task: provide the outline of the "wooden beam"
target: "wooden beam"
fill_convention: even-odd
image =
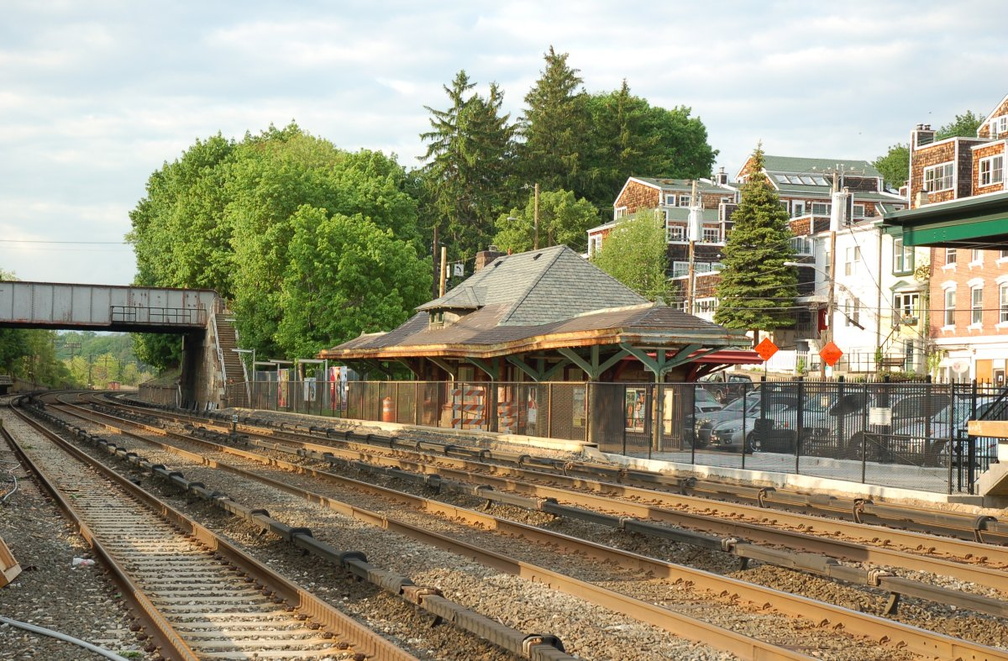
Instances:
[[[500,373],[499,366],[492,366],[485,361],[477,358],[466,358],[467,361],[488,375],[492,381],[499,381],[499,375]]]

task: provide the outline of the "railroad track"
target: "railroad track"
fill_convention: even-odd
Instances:
[[[589,462],[575,462],[538,457],[531,454],[473,448],[455,444],[413,439],[408,430],[392,436],[355,431],[349,427],[341,429],[319,425],[277,422],[256,417],[254,413],[238,415],[242,430],[296,441],[321,435],[347,449],[371,453],[379,448],[395,450],[399,454],[410,451],[437,456],[442,466],[454,462],[455,466],[473,470],[472,466],[493,465],[498,471],[508,466],[528,467],[544,472],[654,490],[701,496],[706,500],[726,501],[737,504],[752,504],[762,509],[806,514],[813,513],[886,528],[909,530],[1002,546],[1008,545],[1008,521],[1001,521],[993,516],[978,516],[904,504],[875,503],[866,498],[849,498],[719,482],[688,477],[684,478]],[[225,414],[194,415],[176,411],[159,411],[158,416],[224,430],[229,423]],[[151,408],[117,402],[115,406],[144,415],[151,412]]]
[[[858,630],[882,640],[898,640],[900,645],[905,645],[919,653],[928,653],[940,648],[947,654],[956,654],[971,645],[962,641],[951,642],[940,635],[930,637],[925,633],[906,629],[900,630],[900,625],[886,621],[854,624],[852,619],[838,616],[836,611],[825,615],[826,611],[815,610],[816,615],[834,623],[842,621],[849,630]],[[682,572],[681,568],[671,569],[668,563],[648,565],[645,571],[674,580],[696,583],[705,582],[713,590],[719,589],[717,582],[711,583],[706,576],[702,582],[697,575]],[[991,650],[975,645],[970,652],[972,658],[1003,658],[1005,653]],[[807,615],[814,610],[811,604],[784,606],[778,601],[773,604],[779,611],[794,613],[802,610]],[[747,594],[746,598],[755,601],[766,598],[765,594],[754,596],[752,586],[728,586],[736,594]],[[512,530],[511,534],[527,539],[544,536],[541,531],[533,532],[527,529],[520,531]],[[588,553],[601,558],[607,551],[597,548],[578,547],[578,553]],[[500,529],[507,526],[504,522],[497,520],[491,522],[483,520],[475,525]],[[628,564],[627,556],[606,558],[615,563]],[[250,453],[227,448],[214,450],[248,456]],[[420,506],[415,502],[410,506],[430,509],[434,507],[429,503]],[[561,543],[554,539],[541,542],[545,545]],[[291,466],[287,469],[305,471],[304,467]],[[277,465],[276,459],[266,459],[270,464]],[[457,511],[446,516],[460,517]],[[817,603],[814,608],[823,608]],[[726,589],[722,583],[720,589]]]
[[[174,659],[359,659],[369,657],[408,661],[415,658],[284,579],[190,519],[146,493],[39,426],[28,442],[20,443],[5,429],[5,439],[40,478],[68,516],[72,517],[95,552],[120,583],[124,593],[131,596],[147,630],[164,657]]]
[[[402,448],[380,448],[354,441],[324,441],[274,430],[262,440],[248,439],[253,446],[333,457],[450,481],[490,487],[497,492],[514,493],[534,498],[550,499],[619,516],[644,518],[676,526],[788,548],[854,562],[893,567],[953,577],[1008,594],[1008,547],[1003,546],[816,516],[667,492],[577,475],[497,464]]]

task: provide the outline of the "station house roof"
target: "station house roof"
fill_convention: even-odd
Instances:
[[[428,357],[489,358],[542,350],[626,344],[640,348],[680,348],[692,346],[708,350],[746,346],[750,343],[742,331],[734,331],[642,297],[565,246],[556,246],[524,253],[501,256],[444,295],[418,307],[414,316],[390,332],[366,334],[320,353],[320,357],[335,360],[377,359],[382,360]]]

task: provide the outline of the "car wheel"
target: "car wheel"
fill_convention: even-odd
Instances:
[[[761,452],[761,441],[758,435],[755,432],[751,432],[746,435],[745,444],[746,451],[750,453]]]

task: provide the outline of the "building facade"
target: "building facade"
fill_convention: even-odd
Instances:
[[[934,366],[936,375],[940,380],[957,381],[975,380],[1005,384],[1008,350],[1008,250],[989,250],[989,243],[982,247],[931,247],[931,273],[929,297],[932,302],[927,329],[937,359]],[[939,140],[929,125],[919,125],[911,132],[908,195],[912,208],[939,206],[958,207],[972,200],[1005,193],[1004,163],[1008,130],[1008,99],[1006,95],[984,119],[975,137],[952,137]]]

